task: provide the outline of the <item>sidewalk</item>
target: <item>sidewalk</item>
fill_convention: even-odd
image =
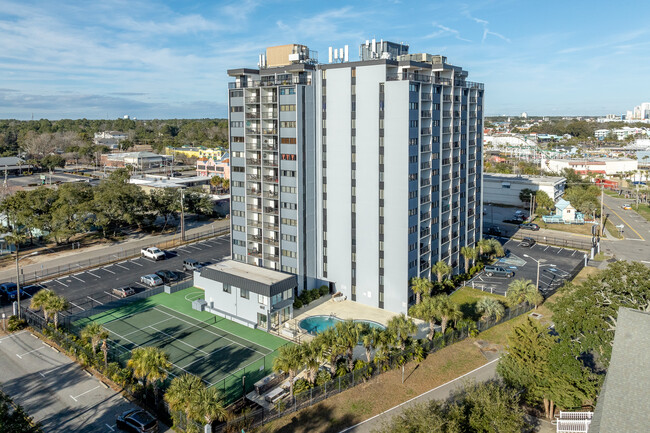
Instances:
[[[117,256],[124,255],[126,251],[144,248],[180,238],[180,231],[174,233],[162,235],[146,235],[135,238],[130,237],[122,241],[101,245],[97,245],[79,249],[62,251],[54,253],[34,256],[21,260],[21,272],[27,280],[36,273],[44,273],[48,270],[59,269],[65,270],[76,264],[113,254]],[[230,225],[229,218],[216,221],[192,221],[186,223],[186,236],[195,235],[212,230],[216,232]],[[15,261],[10,261],[0,272],[0,281],[15,281],[16,274]]]

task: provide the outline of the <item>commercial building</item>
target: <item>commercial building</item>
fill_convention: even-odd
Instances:
[[[520,199],[519,195],[525,188],[534,191],[543,191],[555,202],[561,198],[564,193],[566,186],[566,178],[562,177],[507,174],[484,173],[483,178],[484,189],[483,192],[483,199],[485,203],[498,204],[514,206],[520,206],[524,204]]]
[[[408,281],[415,276],[431,277],[431,265],[442,259],[460,271],[460,247],[474,244],[481,236],[481,211],[483,120],[483,84],[467,81],[468,72],[448,63],[444,55],[410,54],[408,45],[372,40],[360,46],[360,61],[348,62],[348,49],[329,49],[330,64],[319,64],[313,51],[302,45],[272,47],[259,57],[259,68],[229,69],[229,123],[230,131],[232,258],[236,261],[297,275],[298,290],[326,284],[354,301],[395,312],[405,312],[413,299]]]
[[[196,170],[197,176],[206,176],[210,177],[217,176],[221,177],[225,179],[230,179],[230,158],[228,153],[224,154],[222,159],[218,160],[207,158],[203,158],[197,159],[196,166]]]
[[[621,174],[638,170],[638,164],[637,160],[626,158],[595,158],[588,160],[566,159],[547,159],[542,156],[541,166],[546,172],[557,173],[561,173],[563,169],[572,169],[581,174],[604,174],[608,175]]]
[[[171,161],[171,157],[168,157],[151,152],[145,152],[131,152],[121,153],[103,154],[101,157],[101,164],[107,167],[120,168],[131,166],[140,170],[153,168],[157,168],[165,166]]]
[[[128,138],[128,134],[124,132],[114,131],[104,131],[95,133],[93,141],[95,145],[107,146],[112,149],[118,148],[120,142]]]
[[[181,177],[173,177],[154,175],[135,175],[130,178],[129,183],[135,184],[139,186],[144,190],[148,192],[152,189],[165,188],[179,188],[202,187],[207,189],[210,183],[210,177],[203,176]]]
[[[184,146],[179,148],[167,147],[165,149],[165,153],[168,155],[183,155],[189,158],[206,159],[210,159],[218,161],[222,159],[227,151],[221,148],[194,147]]]

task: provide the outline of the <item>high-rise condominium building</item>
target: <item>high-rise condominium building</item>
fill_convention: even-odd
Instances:
[[[411,278],[421,276],[433,278],[431,266],[441,260],[451,265],[455,272],[463,271],[459,248],[476,243],[481,233],[481,180],[482,168],[483,84],[467,81],[467,71],[449,64],[445,56],[408,53],[408,45],[373,40],[360,45],[360,61],[348,62],[348,49],[330,51],[330,64],[320,64],[305,45],[289,45],[269,48],[259,57],[259,69],[240,68],[227,71],[235,80],[229,86],[229,120],[230,124],[232,256],[234,260],[298,275],[298,290],[327,284],[356,302],[397,312],[405,312],[413,298],[408,285]]]

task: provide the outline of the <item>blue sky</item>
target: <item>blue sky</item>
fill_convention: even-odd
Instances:
[[[321,62],[327,62],[327,47],[350,45],[351,60],[358,59],[358,44],[373,38],[409,43],[411,51],[446,55],[449,61],[469,71],[469,80],[486,83],[485,114],[578,115],[619,114],[650,98],[650,27],[648,23],[650,2],[572,1],[426,1],[249,1],[152,1],[148,0],[58,1],[0,0],[0,118],[116,118],[126,114],[140,118],[188,118],[223,117],[226,113],[227,68],[257,65],[258,54],[267,46],[300,42],[319,52]]]

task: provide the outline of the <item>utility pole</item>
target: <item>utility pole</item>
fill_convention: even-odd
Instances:
[[[184,213],[184,191],[182,187],[181,190],[181,241],[185,241],[185,232]]]
[[[601,183],[601,209],[600,216],[601,224],[600,235],[603,236],[604,234],[604,183],[605,182]]]
[[[21,289],[20,284],[19,263],[19,244],[17,241],[15,246],[16,248],[15,254],[16,252],[16,286],[17,292],[16,291],[17,298],[18,316],[19,320],[21,318],[20,299],[20,293]]]

